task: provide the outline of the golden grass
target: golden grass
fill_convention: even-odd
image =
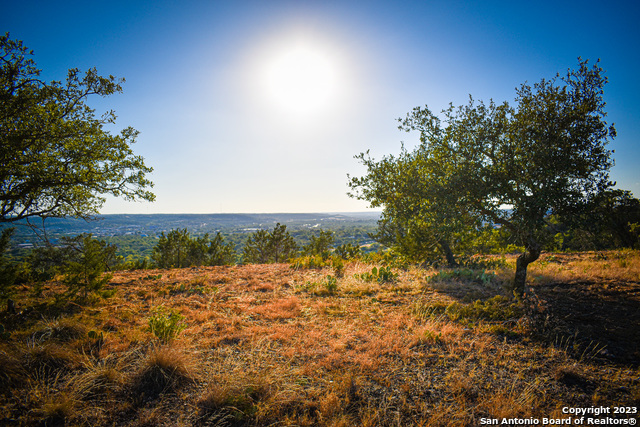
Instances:
[[[115,296],[92,306],[50,309],[44,319],[35,310],[18,319],[4,318],[12,337],[0,343],[0,387],[11,391],[0,396],[0,424],[16,419],[18,424],[123,425],[298,425],[342,426],[417,425],[477,425],[481,417],[550,417],[561,405],[586,406],[601,404],[636,405],[640,397],[639,368],[604,357],[600,346],[558,336],[541,309],[511,310],[494,297],[510,295],[503,285],[511,274],[507,268],[486,269],[484,279],[429,280],[439,272],[417,268],[393,269],[398,279],[387,283],[367,282],[360,277],[374,267],[352,261],[330,291],[323,281],[334,274],[333,269],[295,270],[284,264],[117,272],[108,287],[118,290]],[[595,290],[599,285],[637,286],[640,257],[637,252],[614,252],[602,254],[550,254],[530,266],[530,284],[540,293],[548,283],[590,282]],[[170,345],[160,345],[148,329],[148,320],[160,305],[183,316],[187,326]],[[20,296],[21,307],[46,306],[58,290],[55,283],[46,285],[49,293],[37,298],[24,289]],[[90,331],[103,334],[99,340]]]

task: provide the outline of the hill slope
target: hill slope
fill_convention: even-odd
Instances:
[[[70,302],[55,298],[64,290],[55,282],[47,284],[38,296],[25,287],[20,293],[18,314],[3,313],[1,321],[11,334],[0,341],[0,424],[158,425],[479,425],[498,418],[567,419],[562,407],[640,406],[638,334],[640,330],[640,255],[636,252],[614,252],[606,254],[550,255],[531,266],[532,294],[526,305],[509,300],[501,284],[509,280],[512,260],[485,260],[486,269],[434,270],[392,268],[385,278],[373,266],[355,262],[348,264],[342,278],[333,270],[295,270],[284,264],[117,272],[108,287],[116,291],[112,298]],[[150,318],[156,320],[156,334],[149,331]]]

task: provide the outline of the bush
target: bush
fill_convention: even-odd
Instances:
[[[70,240],[70,247],[75,256],[64,265],[62,270],[65,275],[63,281],[69,288],[68,293],[73,296],[79,291],[83,291],[83,298],[86,298],[89,292],[94,292],[98,293],[109,281],[113,275],[104,273],[115,260],[115,253],[117,249],[114,245],[109,245],[105,241],[93,239],[91,234],[77,236],[75,239]],[[101,296],[107,296],[104,292]]]
[[[186,328],[184,321],[183,323],[184,316],[174,311],[167,312],[164,307],[158,307],[155,311],[151,318],[149,320],[149,329],[160,341],[160,342],[165,344],[171,342],[180,332]]]
[[[356,273],[355,277],[364,281],[369,282],[376,282],[381,283],[394,282],[397,280],[398,274],[394,273],[388,265],[387,267],[373,267],[370,273],[365,273],[358,275]]]
[[[353,243],[346,243],[348,244],[343,244],[336,247],[335,252],[340,257],[345,260],[354,259],[360,257],[361,253],[360,247],[352,244]]]

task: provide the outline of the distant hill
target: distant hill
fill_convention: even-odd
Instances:
[[[45,223],[47,233],[50,238],[87,233],[91,233],[96,236],[116,236],[136,234],[141,235],[155,235],[179,228],[185,228],[195,235],[220,231],[225,234],[263,228],[271,228],[277,223],[285,224],[291,230],[306,228],[334,229],[359,225],[374,226],[379,218],[380,212],[358,212],[356,213],[263,213],[211,214],[120,214],[102,215],[93,220],[88,221],[70,218],[48,218]],[[3,227],[18,226],[14,237],[17,242],[25,242],[35,237],[24,221],[13,224],[4,224]]]

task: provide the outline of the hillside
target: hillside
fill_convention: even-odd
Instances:
[[[414,425],[432,426],[445,425],[474,426],[508,418],[531,420],[579,418],[562,408],[640,407],[640,252],[627,252],[548,254],[530,266],[531,292],[525,305],[511,300],[502,285],[512,277],[514,259],[486,258],[477,261],[476,269],[438,270],[393,267],[381,274],[380,266],[349,262],[343,272],[330,269],[294,269],[284,264],[116,272],[108,286],[112,297],[69,302],[59,297],[65,288],[53,281],[37,291],[24,287],[19,290],[17,314],[1,313],[0,322],[7,328],[0,342],[0,425],[99,425],[134,426],[185,425],[230,426],[301,425],[343,426]],[[638,414],[615,414],[586,415],[597,421],[636,421]],[[156,320],[156,333],[149,331],[150,319]]]

